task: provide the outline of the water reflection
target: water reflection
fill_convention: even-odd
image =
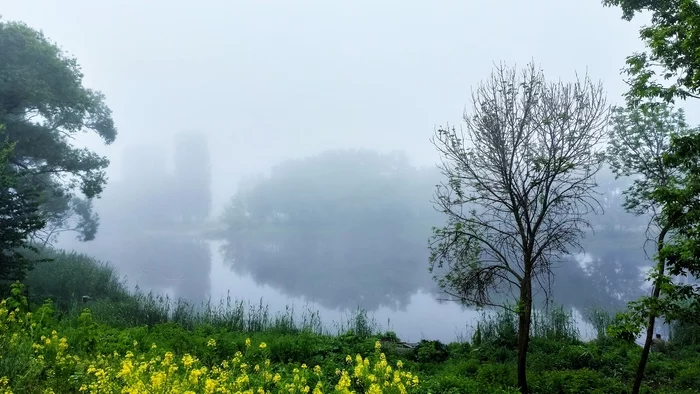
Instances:
[[[381,306],[368,313],[382,329],[395,331],[404,341],[416,342],[422,339],[433,339],[449,342],[464,338],[470,339],[477,321],[482,314],[475,310],[471,310],[451,302],[438,302],[434,294],[418,291],[410,295],[406,307],[402,309]],[[229,268],[222,253],[217,253],[220,249],[221,242],[211,242],[212,258],[211,280],[212,284],[212,300],[224,299],[228,296],[233,298],[253,301],[262,299],[270,308],[272,313],[284,313],[288,306],[293,306],[296,311],[306,310],[317,311],[325,324],[332,330],[334,322],[339,322],[347,318],[352,309],[338,309],[328,308],[300,297],[291,297],[269,285],[256,283],[252,277],[237,274]],[[579,313],[575,313],[580,333],[586,338],[592,338],[593,329],[587,324]]]
[[[366,150],[338,150],[299,160],[289,160],[274,167],[268,176],[241,186],[229,204],[223,219],[228,228],[223,234],[225,259],[235,273],[251,277],[255,282],[270,285],[291,297],[303,297],[330,309],[343,309],[359,307],[372,310],[382,307],[398,309],[407,308],[414,292],[436,290],[428,270],[428,241],[432,226],[440,224],[441,216],[430,205],[431,194],[439,176],[437,169],[420,169],[410,166],[404,154],[383,154]]]
[[[137,145],[126,147],[124,154],[125,165],[121,180],[111,182],[104,192],[101,199],[95,201],[95,209],[100,215],[100,226],[95,240],[87,243],[77,243],[70,239],[64,238],[59,246],[84,253],[111,264],[125,277],[130,286],[137,286],[145,292],[169,293],[171,297],[182,298],[196,304],[209,300],[211,260],[209,244],[186,231],[199,226],[209,217],[211,200],[208,150],[205,137],[197,133],[185,133],[177,137],[173,156],[174,168],[171,172],[166,165],[168,161],[165,147],[158,145]]]
[[[392,329],[403,339],[409,341],[418,341],[423,338],[450,341],[455,339],[458,333],[463,334],[467,332],[471,323],[479,314],[475,311],[469,311],[453,303],[438,304],[434,295],[423,292],[415,292],[408,296],[405,308],[399,310],[386,306],[377,307],[369,313],[383,329]],[[253,301],[262,299],[270,308],[271,312],[283,313],[287,306],[293,306],[296,312],[308,309],[319,312],[321,319],[331,329],[334,322],[339,322],[347,317],[353,308],[343,309],[329,308],[301,297],[291,297],[267,284],[257,284],[251,276],[236,274],[224,261],[224,256],[219,253],[221,242],[211,242],[212,254],[212,300],[225,299],[228,295],[233,298]]]
[[[438,303],[438,290],[428,271],[428,240],[433,225],[439,225],[441,215],[427,202],[440,173],[412,168],[401,155],[378,155],[371,152],[330,152],[311,160],[293,161],[277,167],[268,178],[240,188],[227,210],[224,220],[228,226],[220,241],[206,241],[198,228],[205,226],[210,208],[209,178],[205,145],[191,135],[180,140],[180,146],[198,146],[194,150],[176,155],[175,172],[168,171],[158,146],[133,147],[127,151],[128,162],[141,164],[126,168],[123,180],[112,182],[94,206],[101,216],[101,226],[95,240],[87,243],[62,242],[59,246],[85,253],[113,264],[132,286],[199,304],[211,298],[214,303],[229,295],[236,300],[255,302],[262,299],[274,313],[291,305],[318,311],[325,322],[339,321],[357,307],[368,310],[383,329],[392,329],[409,342],[426,338],[450,341],[469,333],[479,314],[454,303]],[[635,227],[612,209],[596,220],[598,234],[583,241],[587,250],[596,252],[587,265],[568,261],[555,272],[554,301],[581,311],[594,304],[617,307],[639,291],[639,262],[643,256],[639,234],[624,229]],[[592,333],[579,316],[579,328],[584,336]],[[621,206],[619,199],[606,202],[610,209]]]

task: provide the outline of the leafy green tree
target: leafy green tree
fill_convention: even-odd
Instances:
[[[602,165],[604,156],[599,145],[605,134],[608,110],[601,86],[593,84],[589,79],[571,84],[547,82],[542,73],[531,64],[519,76],[516,70],[501,66],[474,92],[472,113],[465,113],[466,131],[459,132],[453,128],[439,128],[433,142],[443,158],[442,170],[447,182],[437,188],[436,206],[447,218],[447,226],[435,229],[430,260],[431,269],[447,266],[447,274],[435,277],[444,290],[467,305],[486,306],[505,306],[491,302],[495,294],[514,294],[518,324],[518,385],[523,394],[528,392],[526,365],[530,336],[534,285],[548,290],[545,281],[550,278],[553,264],[570,254],[570,249],[580,246],[578,241],[588,227],[587,214],[599,204],[595,197],[595,176]]]
[[[640,37],[649,49],[644,52],[635,53],[627,58],[625,72],[629,77],[630,91],[626,94],[629,104],[636,105],[645,100],[660,98],[666,101],[671,101],[675,98],[700,98],[700,53],[697,49],[700,45],[700,3],[696,0],[603,0],[603,5],[620,7],[623,12],[623,19],[630,20],[639,12],[648,11],[651,15],[651,24],[641,28]],[[661,81],[656,77],[661,77]]]
[[[647,337],[651,336],[654,316],[662,316],[668,321],[675,321],[697,325],[700,324],[700,286],[696,283],[681,283],[674,281],[674,277],[700,277],[700,133],[695,132],[687,135],[671,135],[669,149],[661,155],[663,164],[671,174],[665,183],[656,186],[650,195],[650,200],[661,207],[657,219],[662,232],[666,236],[658,244],[657,265],[650,273],[649,278],[654,284],[654,291],[652,295],[630,303],[627,321],[638,322],[645,317],[649,317]],[[647,359],[649,343],[645,343],[644,353],[641,358],[632,393],[639,393]]]
[[[13,154],[13,145],[5,140],[0,149],[0,281],[17,280],[23,279],[26,273],[32,266],[32,262],[24,253],[28,249],[35,250],[29,243],[28,239],[31,234],[44,226],[45,222],[39,210],[39,195],[28,190],[20,191],[17,187],[19,178],[27,175],[23,172],[15,170],[10,162]]]
[[[637,215],[644,215],[650,217],[648,233],[656,248],[657,264],[652,272],[653,288],[651,296],[642,298],[645,303],[633,302],[637,307],[637,318],[648,318],[645,343],[632,392],[639,392],[653,338],[655,323],[661,312],[655,305],[659,300],[667,280],[666,274],[668,259],[660,257],[665,247],[667,239],[672,234],[675,224],[666,219],[667,201],[657,198],[659,191],[668,188],[680,174],[680,168],[670,166],[664,157],[670,147],[670,141],[673,136],[686,136],[697,131],[688,128],[682,108],[675,111],[668,105],[643,105],[636,108],[617,108],[613,111],[612,124],[608,149],[608,160],[616,176],[634,177],[633,183],[623,194],[625,198],[623,206],[628,211]]]
[[[637,12],[647,11],[651,13],[651,25],[645,26],[640,30],[640,36],[648,48],[648,52],[636,53],[628,57],[625,71],[631,78],[629,82],[630,88],[626,95],[628,103],[631,107],[650,107],[658,104],[657,99],[670,103],[675,99],[700,98],[700,54],[697,50],[700,45],[700,4],[695,0],[603,0],[604,5],[622,7],[624,19],[631,20]],[[666,271],[671,271],[669,259],[665,258],[666,236],[673,235],[677,223],[668,219],[667,212],[672,207],[664,205],[673,201],[662,199],[657,192],[674,187],[668,180],[674,180],[676,176],[665,176],[665,182],[649,185],[644,196],[638,193],[638,197],[647,197],[647,202],[661,206],[661,215],[657,217],[657,225],[660,230],[656,242],[657,250],[656,259],[657,265],[650,275],[654,288],[651,296],[631,305],[631,311],[638,319],[648,316],[647,335],[644,348],[635,379],[633,390],[635,394],[640,390],[646,364],[655,317],[662,313],[668,314],[669,310],[660,307],[661,300],[674,292],[671,278]],[[685,136],[671,137],[672,141],[676,140],[676,146],[668,149],[679,150],[681,144],[691,145],[696,133]],[[672,161],[656,159],[660,166],[666,166],[666,170],[681,170],[680,166],[667,166]],[[655,78],[658,72],[666,84]],[[629,317],[622,319],[629,321]]]
[[[81,240],[92,240],[97,230],[98,217],[92,210],[89,200],[100,195],[106,182],[105,170],[109,163],[107,159],[87,149],[75,147],[72,143],[75,134],[87,131],[97,133],[107,145],[115,140],[117,133],[110,110],[105,104],[103,95],[82,85],[83,75],[75,59],[69,56],[40,32],[22,23],[0,21],[0,52],[2,56],[0,63],[0,123],[6,126],[7,135],[14,148],[10,163],[30,175],[20,179],[17,185],[18,190],[30,190],[38,187],[44,201],[41,210],[50,227],[70,229],[78,232]]]

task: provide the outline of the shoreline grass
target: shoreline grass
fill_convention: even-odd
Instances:
[[[85,255],[54,250],[47,252],[55,261],[37,266],[28,276],[26,282],[33,316],[45,316],[46,338],[52,328],[66,336],[69,346],[82,358],[110,364],[112,369],[125,361],[122,357],[130,352],[139,357],[157,357],[150,348],[153,342],[161,352],[172,352],[179,357],[191,355],[210,368],[245,348],[248,339],[268,345],[268,357],[275,370],[285,371],[291,380],[298,365],[320,365],[325,372],[345,366],[347,356],[372,354],[378,340],[391,363],[403,360],[409,370],[421,377],[421,383],[407,392],[419,394],[514,393],[517,333],[516,314],[505,311],[484,311],[470,336],[447,344],[432,340],[422,340],[414,346],[404,347],[395,333],[384,331],[367,312],[360,309],[348,312],[340,321],[324,324],[318,310],[289,307],[273,314],[261,298],[257,303],[233,300],[230,295],[216,303],[209,301],[195,305],[151,292],[129,291],[112,267]],[[532,390],[543,393],[626,393],[635,371],[633,362],[639,357],[640,347],[607,337],[604,329],[612,317],[605,310],[591,311],[586,317],[598,334],[597,338],[585,342],[581,340],[573,313],[560,307],[550,307],[533,313],[532,339],[528,365]],[[645,389],[648,393],[687,393],[700,391],[700,347],[669,346],[668,354],[651,354]],[[0,337],[0,374],[23,373],[27,380],[11,382],[15,393],[39,393],[30,387],[55,387],[43,376],[55,370],[42,369],[41,374],[35,376],[31,338],[18,339],[4,333]],[[674,337],[696,339],[697,332],[688,327],[679,327],[674,333]],[[108,355],[115,352],[121,356],[110,361],[95,359],[96,355]],[[71,366],[71,374],[84,374],[85,364]],[[115,369],[108,373],[113,383],[121,379]],[[20,371],[12,366],[21,362],[31,366]],[[330,373],[325,382],[338,382],[338,377]],[[87,293],[92,298],[85,304],[81,298]]]

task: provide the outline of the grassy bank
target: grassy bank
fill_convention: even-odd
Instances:
[[[0,376],[15,393],[44,393],[48,388],[57,393],[90,392],[121,392],[122,388],[134,389],[126,392],[259,392],[302,392],[331,393],[336,392],[435,393],[516,393],[516,333],[515,316],[508,313],[484,315],[470,340],[447,344],[425,340],[413,349],[402,349],[393,333],[384,333],[362,312],[332,326],[325,327],[317,313],[306,311],[297,316],[293,310],[271,316],[264,304],[251,304],[230,300],[195,308],[183,302],[175,303],[153,294],[129,293],[111,268],[85,256],[53,251],[54,262],[42,264],[27,277],[26,289],[9,296],[0,311]],[[590,319],[599,329],[599,339],[587,343],[580,341],[571,315],[560,309],[536,314],[529,362],[530,386],[535,393],[628,393],[641,348],[605,337],[604,328],[609,318],[599,313]],[[645,387],[647,393],[695,393],[700,391],[700,353],[693,328],[679,327],[665,354],[651,354]],[[86,293],[92,298],[86,305],[81,300]]]

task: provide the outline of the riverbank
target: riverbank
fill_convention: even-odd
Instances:
[[[311,313],[296,318],[294,314],[269,315],[262,304],[252,308],[241,302],[233,302],[220,308],[196,309],[181,303],[171,308],[166,300],[153,294],[131,293],[122,286],[110,268],[82,255],[54,252],[54,262],[38,268],[27,279],[27,288],[5,300],[0,325],[0,375],[14,393],[38,393],[50,389],[57,393],[80,392],[80,388],[117,392],[124,387],[138,387],[154,393],[152,385],[171,384],[180,391],[207,392],[206,383],[243,390],[240,382],[248,380],[250,389],[262,388],[273,393],[291,388],[283,385],[304,381],[298,392],[308,386],[311,393],[321,381],[317,393],[342,392],[347,380],[356,392],[368,391],[373,379],[379,381],[384,392],[400,392],[399,382],[411,393],[514,393],[516,382],[516,332],[513,316],[505,313],[483,317],[472,336],[449,344],[425,340],[411,346],[401,345],[402,339],[391,332],[383,332],[362,312],[350,317],[330,332],[318,315]],[[598,339],[585,342],[579,338],[570,314],[555,310],[537,317],[530,349],[528,370],[531,388],[535,393],[629,393],[640,350],[638,346],[607,338],[603,328]],[[646,393],[694,393],[700,391],[700,348],[696,345],[670,342],[666,354],[653,353],[650,358],[645,386]],[[392,373],[381,377],[377,365],[391,367]],[[82,292],[90,292],[92,298],[83,300]],[[401,366],[397,383],[393,373]],[[273,379],[278,374],[278,381],[270,383],[265,378]],[[22,294],[29,297],[25,306]]]

